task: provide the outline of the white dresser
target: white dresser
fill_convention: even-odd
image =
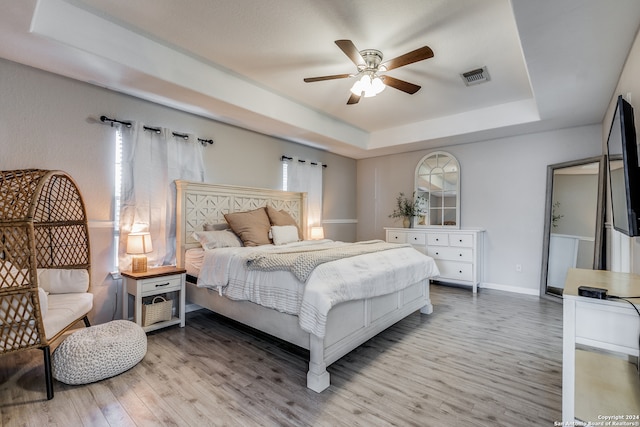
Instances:
[[[423,228],[385,228],[387,242],[398,243],[409,243],[425,254],[434,258],[441,274],[435,280],[452,283],[471,286],[475,294],[477,291],[477,287],[481,280],[482,252],[483,246],[482,242],[484,230],[480,229],[445,229]]]

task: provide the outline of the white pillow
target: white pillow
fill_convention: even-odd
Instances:
[[[43,318],[45,317],[48,311],[48,299],[46,291],[42,288],[38,286],[39,299],[40,307],[40,311]]]
[[[230,229],[230,225],[225,222],[226,223],[218,223],[214,224],[206,223],[203,224],[203,230],[206,231],[217,231],[226,230]]]
[[[89,272],[85,269],[37,269],[39,286],[47,292],[54,294],[76,293],[87,292],[89,285]]]
[[[299,241],[298,230],[296,226],[290,225],[285,226],[271,226],[271,233],[274,245],[283,245],[285,244]]]
[[[238,236],[234,232],[229,229],[225,230],[217,231],[197,231],[192,234],[193,238],[201,244],[204,250],[211,249],[229,247],[239,247],[243,246],[242,242]]]

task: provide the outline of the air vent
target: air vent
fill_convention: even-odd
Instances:
[[[480,68],[476,69],[460,74],[466,86],[469,86],[478,84],[489,81],[490,77],[487,70],[487,66]]]

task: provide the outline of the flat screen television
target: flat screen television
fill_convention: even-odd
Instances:
[[[607,144],[613,223],[614,229],[631,237],[640,235],[640,171],[634,119],[634,111],[631,105],[619,95],[609,134]]]

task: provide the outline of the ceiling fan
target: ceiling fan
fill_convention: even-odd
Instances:
[[[362,96],[367,97],[374,96],[384,90],[385,86],[389,86],[409,94],[415,94],[421,87],[412,83],[389,76],[380,74],[387,71],[430,58],[434,56],[433,51],[427,45],[382,63],[383,55],[379,50],[372,49],[358,50],[351,40],[335,40],[336,44],[351,60],[357,66],[357,74],[343,74],[304,78],[304,82],[311,82],[356,77],[357,81],[351,89],[351,95],[346,104],[350,105],[358,103]]]

